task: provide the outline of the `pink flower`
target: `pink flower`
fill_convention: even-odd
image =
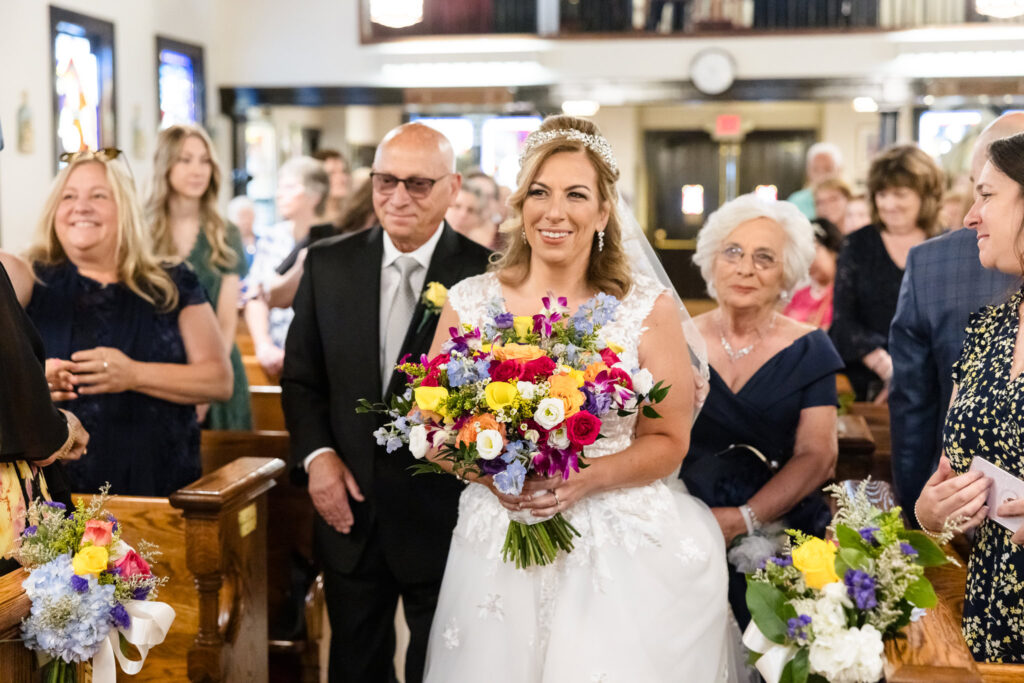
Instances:
[[[120,575],[124,578],[129,578],[136,575],[141,575],[146,578],[151,575],[150,567],[146,561],[133,550],[129,550],[122,558],[115,563],[115,568],[120,569]]]
[[[492,381],[497,381],[506,382],[520,378],[524,366],[516,360],[507,360],[499,363],[492,363],[490,369],[490,373]]]
[[[617,354],[609,348],[605,347],[607,348],[601,350],[600,354],[605,364],[609,367],[611,367],[620,362],[620,360]]]
[[[521,374],[521,379],[530,382],[535,382],[539,379],[547,379],[557,367],[556,363],[546,355],[524,363]]]
[[[601,425],[601,420],[588,412],[580,411],[569,418],[566,422],[568,437],[572,444],[578,447],[586,446],[594,443],[599,434]]]
[[[112,539],[113,521],[88,520],[85,525],[85,528],[82,539],[82,546],[87,542],[91,542],[95,546],[108,546]]]

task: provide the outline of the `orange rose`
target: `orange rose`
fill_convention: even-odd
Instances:
[[[472,444],[476,442],[479,432],[488,429],[496,430],[504,436],[506,432],[504,424],[498,422],[492,414],[488,413],[484,413],[480,415],[472,418],[465,423],[459,431],[456,438],[456,448],[464,442]]]
[[[516,360],[526,362],[533,360],[545,355],[545,351],[534,345],[511,343],[500,346],[495,346],[492,350],[492,355],[499,360]]]
[[[576,380],[571,375],[565,374],[557,374],[552,376],[549,380],[550,385],[549,396],[561,399],[565,408],[565,417],[567,418],[577,413],[586,400],[584,395],[577,387]]]
[[[601,371],[606,371],[610,368],[602,361],[598,361],[589,365],[584,371],[584,380],[588,382],[593,382]]]

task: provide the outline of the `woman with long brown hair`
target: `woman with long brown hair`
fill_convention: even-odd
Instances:
[[[215,309],[225,349],[229,352],[234,376],[233,394],[228,401],[209,404],[208,409],[200,407],[200,416],[204,426],[211,429],[251,429],[252,423],[248,384],[240,353],[234,339],[238,318],[241,279],[248,273],[240,231],[221,217],[216,207],[221,177],[212,141],[201,127],[175,124],[159,133],[154,160],[153,172],[146,209],[156,254],[164,258],[186,260],[195,272]]]

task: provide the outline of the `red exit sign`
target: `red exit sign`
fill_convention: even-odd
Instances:
[[[715,137],[733,137],[742,135],[741,124],[741,119],[740,115],[732,114],[721,114],[716,117],[715,122]]]

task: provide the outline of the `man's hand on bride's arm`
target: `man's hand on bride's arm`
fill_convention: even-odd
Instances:
[[[354,523],[354,517],[349,500],[349,496],[361,502],[365,499],[352,473],[335,451],[325,451],[316,456],[309,464],[308,470],[309,478],[308,490],[313,503],[317,511],[330,526],[340,533],[345,534],[349,533]]]

